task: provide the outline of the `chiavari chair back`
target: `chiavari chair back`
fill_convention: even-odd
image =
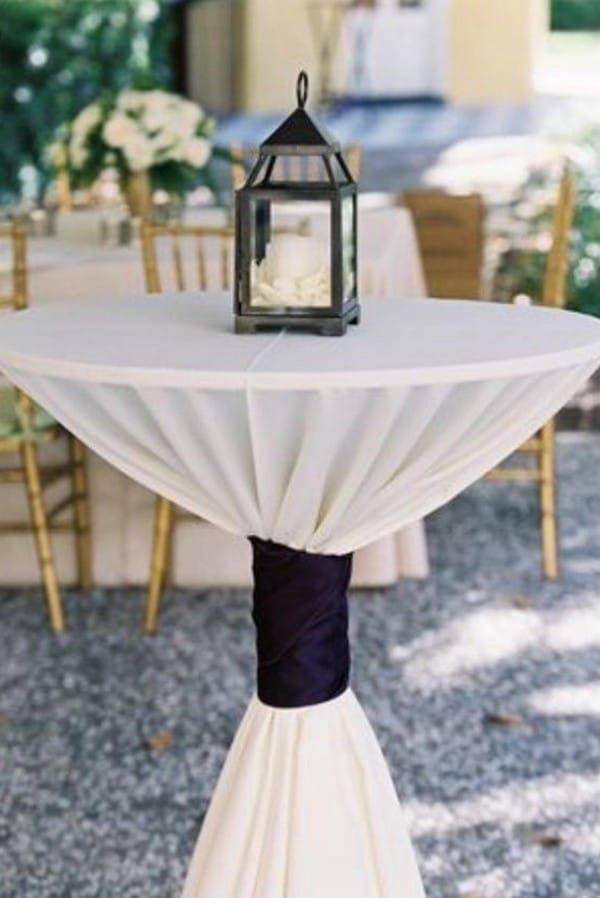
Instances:
[[[27,304],[27,238],[25,226],[20,222],[12,222],[8,223],[0,223],[0,240],[7,250],[7,284],[0,284],[0,308],[23,309]]]
[[[230,291],[232,282],[234,232],[232,228],[183,225],[156,225],[146,221],[141,224],[141,240],[142,260],[147,293],[197,291]],[[145,633],[155,633],[157,626],[160,602],[163,591],[169,580],[173,553],[174,529],[179,520],[192,518],[164,497],[155,496],[153,539],[148,589],[145,603],[143,625]]]
[[[407,191],[402,198],[412,215],[423,265],[428,295],[437,298],[460,298],[481,299],[484,256],[484,234],[485,206],[481,194],[454,195],[434,190],[428,191]]]
[[[508,463],[499,466],[488,473],[487,479],[537,483],[539,492],[540,528],[543,575],[550,580],[558,576],[558,543],[556,509],[555,444],[555,424],[552,418],[509,459]],[[569,245],[576,200],[575,185],[573,175],[569,167],[565,166],[561,178],[556,202],[553,213],[551,245],[547,255],[543,282],[539,302],[544,305],[559,307],[564,306],[569,260]],[[530,459],[529,465],[517,461],[525,456]]]
[[[141,224],[141,243],[145,285],[148,293],[219,290],[230,290],[233,276],[233,256],[234,228],[224,226],[158,225],[146,221]]]
[[[569,166],[565,166],[561,176],[557,200],[553,213],[552,230],[552,240],[547,257],[544,274],[541,299],[542,304],[557,307],[564,307],[565,301],[569,254],[569,241],[575,208],[576,194],[574,176]]]
[[[71,532],[75,540],[77,578],[81,588],[89,588],[92,580],[88,498],[85,451],[83,446],[25,394],[5,383],[0,385],[0,485],[14,489],[15,484],[24,484],[28,505],[29,521],[0,520],[0,534],[31,532],[35,541],[51,628],[56,634],[64,629],[64,617],[51,540],[51,532]],[[23,224],[17,222],[0,226],[0,241],[7,245],[9,262],[8,287],[1,290],[0,306],[20,310],[27,306],[27,237]],[[44,445],[55,442],[65,438],[67,443],[65,458],[50,463],[42,457]],[[53,490],[53,503],[48,505],[46,495],[51,486]],[[63,495],[56,496],[58,489]]]

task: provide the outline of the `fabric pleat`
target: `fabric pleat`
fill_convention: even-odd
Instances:
[[[217,390],[80,382],[8,371],[9,376],[100,455],[143,484],[216,525],[240,535],[253,535],[298,549],[325,554],[345,554],[396,531],[443,504],[507,456],[557,411],[594,369],[595,362],[555,371],[483,381],[372,388],[285,391],[273,390]]]
[[[423,898],[424,894],[408,831],[391,778],[370,726],[353,693],[349,689],[338,698],[310,708],[274,709],[253,698],[240,726],[215,791],[186,877],[183,898]]]

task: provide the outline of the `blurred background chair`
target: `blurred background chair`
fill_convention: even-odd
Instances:
[[[440,298],[459,298],[480,299],[482,295],[482,285],[484,261],[484,232],[485,208],[482,196],[478,194],[454,195],[439,191],[406,191],[401,198],[412,214],[423,264],[428,296]]]
[[[226,227],[213,227],[176,225],[162,226],[144,222],[141,227],[141,245],[145,284],[148,294],[169,291],[182,292],[186,291],[229,290],[232,282],[234,229]],[[155,503],[154,530],[149,582],[144,611],[143,625],[145,633],[150,634],[156,632],[161,595],[169,579],[173,550],[174,527],[179,520],[195,517],[177,508],[166,498],[157,495]]]
[[[52,531],[69,531],[74,533],[78,584],[82,589],[90,588],[92,582],[87,479],[85,463],[85,449],[79,441],[25,395],[6,383],[0,383],[0,455],[8,461],[0,469],[0,485],[21,484],[25,485],[30,517],[28,522],[0,521],[0,533],[31,532],[35,540],[51,628],[56,634],[64,630],[64,618],[50,535]],[[27,307],[27,240],[23,224],[0,225],[0,240],[9,245],[9,288],[6,295],[0,296],[0,306],[14,311]],[[48,463],[40,458],[40,448],[62,438],[67,440],[67,457],[57,462]],[[67,495],[56,496],[55,486],[67,483]],[[46,496],[51,489],[54,496],[52,504],[48,507]]]
[[[231,159],[231,175],[233,192],[242,187],[246,180],[247,175],[257,156],[258,151],[256,147],[244,147],[240,145],[232,145],[230,149]],[[322,175],[318,169],[318,160],[314,158],[290,157],[286,159],[279,157],[277,165],[287,165],[289,169],[280,173],[280,176],[287,175],[296,180],[303,178],[310,180],[318,180]],[[356,144],[351,144],[341,149],[353,179],[358,180],[360,173],[362,157],[361,147]]]
[[[478,194],[454,195],[436,191],[413,191],[403,194],[403,201],[412,213],[423,263],[428,295],[433,297],[483,299],[483,283],[485,238],[484,234],[485,212],[483,198]],[[486,474],[487,479],[537,483],[539,491],[542,568],[545,578],[554,579],[558,574],[558,552],[556,512],[555,457],[555,423],[551,419],[505,463]],[[552,219],[551,242],[547,256],[541,293],[537,301],[544,305],[559,307],[564,305],[569,252],[569,239],[575,204],[575,184],[570,168],[566,165],[561,177]]]
[[[542,565],[544,577],[554,580],[558,575],[558,546],[556,512],[555,441],[555,426],[552,418],[505,463],[486,474],[488,479],[537,483],[539,492]],[[565,165],[560,182],[552,223],[552,238],[546,261],[541,295],[538,300],[541,304],[560,308],[564,305],[569,256],[569,241],[575,207],[576,195],[574,179],[569,167]],[[517,463],[522,455],[529,456],[529,465]]]

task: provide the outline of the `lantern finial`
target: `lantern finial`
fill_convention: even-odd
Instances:
[[[302,70],[298,75],[296,91],[298,106],[300,109],[304,109],[308,96],[308,84],[309,86],[308,76],[305,70]]]

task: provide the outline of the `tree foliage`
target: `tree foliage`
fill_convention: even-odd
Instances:
[[[551,9],[551,25],[554,30],[593,30],[600,29],[600,2],[596,0],[552,0]]]
[[[70,119],[86,104],[105,92],[120,89],[131,84],[155,83],[170,86],[168,14],[164,0],[16,0],[2,0],[0,12],[0,106],[3,132],[0,144],[0,198],[16,197],[22,193],[25,178],[29,176],[29,185],[42,187],[47,171],[45,149],[59,126]]]

